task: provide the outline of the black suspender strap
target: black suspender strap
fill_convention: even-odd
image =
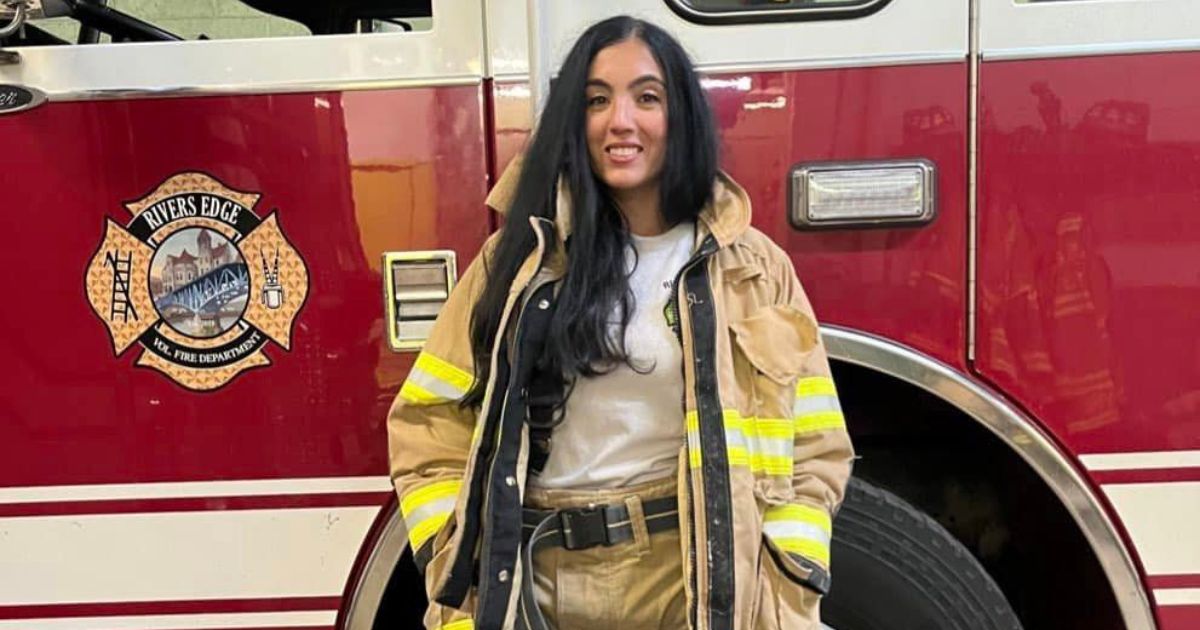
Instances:
[[[556,510],[539,510],[527,508],[523,510],[523,530],[525,542],[521,557],[523,574],[516,625],[517,630],[554,630],[536,603],[533,569],[533,555],[541,549],[558,546],[571,550],[585,549],[599,545],[610,546],[635,539],[631,515],[623,503],[602,506]],[[646,501],[641,505],[648,534],[679,528],[678,497],[670,496]]]

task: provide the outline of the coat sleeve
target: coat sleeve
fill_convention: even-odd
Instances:
[[[830,580],[830,544],[832,533],[832,519],[842,501],[850,474],[854,454],[823,343],[817,333],[814,347],[803,356],[794,390],[792,424],[794,433],[793,470],[794,499],[791,503],[768,508],[765,515],[764,531],[784,560],[794,564],[792,572],[821,594],[828,592]],[[779,280],[778,303],[796,309],[815,328],[816,320],[812,307],[796,276],[790,260],[784,254],[775,275]]]
[[[445,529],[452,516],[462,483],[477,416],[476,409],[461,407],[459,403],[473,383],[475,376],[469,337],[469,323],[474,303],[481,292],[486,275],[482,253],[470,265],[437,317],[428,339],[391,406],[387,421],[390,473],[415,559],[422,570],[432,557],[435,538]]]

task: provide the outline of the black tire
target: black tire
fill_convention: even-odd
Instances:
[[[863,481],[851,479],[844,503],[835,521],[832,548],[833,587],[822,603],[822,622],[834,630],[1021,630],[1021,625],[1001,590],[974,557],[940,525],[895,495]]]

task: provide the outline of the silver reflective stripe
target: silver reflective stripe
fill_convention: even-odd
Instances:
[[[407,380],[413,384],[416,385],[430,393],[447,400],[455,400],[460,398],[466,393],[466,389],[460,389],[456,387],[448,382],[434,376],[414,365]]]
[[[841,412],[840,402],[836,396],[821,395],[811,396],[797,397],[794,402],[793,415],[798,417],[814,413],[820,413],[834,411]]]
[[[771,438],[759,436],[757,440],[757,452],[763,455],[776,457],[791,458],[793,454],[794,446],[794,440],[789,439]]]
[[[805,539],[819,542],[827,547],[830,543],[830,534],[820,527],[815,525],[796,521],[788,521],[781,520],[764,522],[763,532],[773,540],[790,539]]]
[[[456,496],[450,496],[421,505],[404,515],[405,522],[410,532],[427,519],[433,517],[449,513],[455,508]]]
[[[738,428],[732,428],[726,427],[726,437],[727,449],[739,448],[749,450],[750,446],[746,436],[742,429]]]

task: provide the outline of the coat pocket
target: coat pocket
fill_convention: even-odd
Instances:
[[[817,329],[813,319],[788,304],[758,309],[753,315],[731,323],[729,327],[733,341],[734,369],[743,398],[741,411],[746,438],[747,459],[758,480],[756,489],[761,499],[770,504],[786,503],[793,495],[792,486],[793,469],[795,384],[807,356],[816,347]]]
[[[755,369],[771,380],[783,384],[791,383],[798,375],[806,355],[815,348],[818,337],[817,325],[812,318],[793,306],[784,304],[761,308],[748,317],[730,323],[729,327],[739,348]]]
[[[794,570],[786,553],[776,548],[769,538],[764,535],[760,552],[756,610],[753,626],[754,630],[815,630],[820,628],[819,613],[821,594],[810,588],[793,574]]]
[[[455,530],[455,521],[453,515],[435,536],[431,542],[433,553],[432,558],[426,566],[424,576],[429,603],[424,618],[424,626],[430,630],[465,630],[473,627],[471,620],[474,607],[475,594],[473,590],[468,596],[461,610],[439,604],[435,600],[437,586],[441,581],[452,559],[450,542]]]

